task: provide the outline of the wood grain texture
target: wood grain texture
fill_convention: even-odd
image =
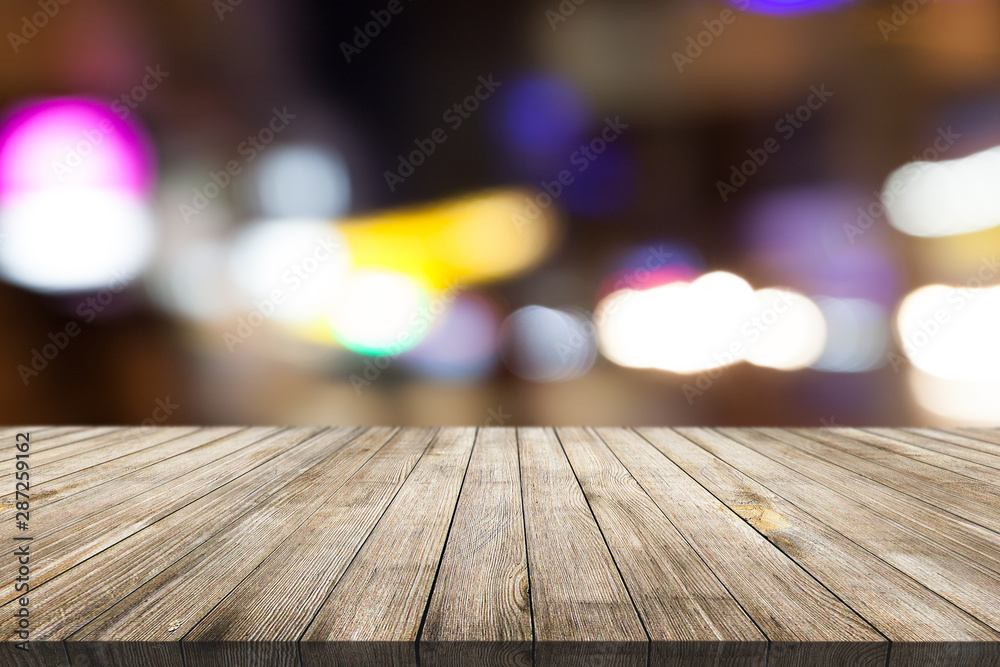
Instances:
[[[984,451],[996,453],[1000,453],[1000,429],[994,428],[990,429],[976,428],[961,428],[957,429],[934,429],[950,433],[954,433],[968,436],[979,443],[975,447]]]
[[[78,667],[113,665],[161,667],[307,667],[366,664],[433,667],[476,665],[545,666],[755,665],[1000,666],[1000,429],[503,428],[34,427],[32,431],[31,652],[0,642],[0,665]],[[15,426],[0,428],[1,505],[11,505]],[[0,634],[12,638],[18,601],[13,586],[0,599]],[[0,560],[0,580],[13,581],[19,565],[13,555]]]
[[[1000,470],[955,456],[953,451],[965,449],[957,446],[912,434],[876,429],[867,429],[841,428],[838,433],[871,447],[879,452],[877,456],[883,465],[893,465],[892,456],[902,456],[945,471],[946,477],[956,482],[956,491],[963,494],[963,487],[973,486],[985,493],[997,494],[1000,490]],[[888,457],[881,454],[882,451],[889,453]],[[943,449],[951,451],[939,451]]]
[[[532,629],[517,440],[514,428],[482,430],[478,433],[447,543],[420,637],[421,663],[504,665],[531,660]],[[478,642],[468,644],[468,637],[478,637]]]
[[[827,475],[815,472],[825,467],[792,448],[784,449],[782,445],[765,435],[732,429],[719,429],[733,440],[746,446],[741,448],[728,443],[716,447],[689,429],[679,429],[724,460],[742,455],[741,470],[761,470],[771,488],[837,530],[845,532],[857,543],[971,614],[995,630],[1000,627],[1000,610],[995,592],[1000,590],[1000,575],[980,565],[961,550],[961,545],[949,550],[914,528],[923,525],[911,520],[909,513],[889,506],[893,501],[891,494],[881,503],[878,487],[855,484],[847,471],[825,471]],[[835,493],[819,481],[838,488]],[[945,514],[938,525],[944,527],[947,519]],[[748,449],[765,456],[753,455]]]
[[[266,558],[289,537],[368,460],[377,452],[394,432],[390,429],[370,429],[360,438],[355,431],[333,432],[317,437],[310,445],[318,445],[317,455],[321,457],[313,466],[312,447],[300,447],[295,451],[309,456],[291,470],[303,470],[295,477],[290,476],[280,488],[246,513],[239,516],[217,533],[131,593],[106,612],[70,637],[69,641],[115,641],[170,642],[184,636],[214,608]]]
[[[33,461],[39,466],[73,457],[79,453],[113,444],[132,434],[144,434],[140,429],[125,429],[118,427],[96,427],[77,431],[71,431],[49,439],[44,439],[39,442],[31,441],[30,454]],[[9,446],[5,448],[3,461],[13,461],[16,455],[20,453],[14,446],[15,441],[11,437]],[[11,466],[3,466],[0,479],[6,480],[12,478],[13,470]],[[152,431],[145,434],[152,435]]]
[[[935,451],[940,452],[961,460],[974,462],[1000,471],[1000,447],[992,448],[989,444],[970,436],[955,432],[936,429],[880,429],[870,428],[865,430],[904,440]]]
[[[193,644],[236,642],[293,642],[298,641],[374,526],[424,453],[434,434],[431,429],[407,429],[391,439],[296,531],[271,554],[183,639]],[[191,652],[196,654],[200,650],[192,646]]]
[[[816,450],[813,454],[806,451],[815,448],[818,442],[784,430],[718,429],[729,437],[760,452],[773,459],[777,458],[783,466],[793,468],[812,480],[809,484],[831,489],[856,501],[881,515],[922,534],[928,543],[940,546],[972,564],[1000,573],[1000,540],[995,532],[943,510],[920,494],[915,495],[900,493],[852,468],[859,464],[864,471],[864,461],[835,451]],[[927,486],[914,484],[910,490],[915,492]]]
[[[66,498],[74,493],[120,477],[140,468],[162,461],[206,443],[235,433],[242,429],[234,427],[204,428],[157,429],[147,434],[126,439],[120,445],[112,443],[113,452],[106,452],[103,448],[86,452],[70,458],[32,468],[33,506],[36,510],[51,500]],[[14,499],[13,493],[0,497],[0,506],[9,506]]]
[[[861,436],[870,442],[862,442],[843,433],[842,429],[826,428],[804,433],[793,428],[788,431],[804,437],[796,445],[820,456],[837,462],[903,494],[917,496],[947,511],[996,531],[1000,531],[1000,518],[994,510],[1000,503],[1000,488],[929,463],[919,457],[932,458],[932,452],[877,436]],[[764,429],[765,433],[779,433],[784,429]]]
[[[261,439],[261,435],[275,431],[251,429],[198,448],[180,461],[169,460],[152,467],[162,469],[162,481],[151,489],[132,480],[110,482],[85,495],[81,502],[74,502],[71,497],[52,503],[47,510],[40,513],[35,529],[36,564],[33,574],[36,586],[152,524],[289,449],[304,438],[317,433],[320,429],[289,430]],[[8,561],[0,564],[0,576],[6,575],[12,579],[16,564]]]
[[[520,428],[518,432],[528,557],[531,581],[531,597],[536,641],[542,644],[558,643],[563,647],[554,654],[563,656],[567,661],[585,663],[591,650],[631,655],[646,654],[647,635],[580,486],[553,430],[538,428]]]
[[[42,611],[34,620],[34,637],[41,639],[63,639],[189,551],[209,538],[232,520],[283,486],[285,480],[274,468],[258,465],[247,469],[236,469],[231,480],[225,480],[205,495],[195,498],[174,494],[179,507],[157,520],[148,514],[162,512],[161,493],[150,497],[148,507],[143,501],[120,508],[96,529],[92,540],[108,540],[110,546],[47,579],[38,579],[33,588],[32,599]],[[329,452],[330,441],[314,437],[321,429],[286,429],[262,440],[254,451],[259,457],[274,452],[285,452],[290,466],[304,465],[308,468]],[[9,602],[5,608],[12,609],[14,605]]]
[[[925,587],[850,539],[850,531],[838,532],[781,495],[786,489],[776,484],[777,492],[764,484],[775,473],[749,451],[741,457],[725,436],[707,429],[683,429],[687,438],[671,440],[668,457],[784,552],[790,555],[825,586],[886,635],[893,645],[889,664],[945,664],[962,645],[999,641],[1000,635],[958,607]],[[729,462],[715,456],[710,450],[726,450]]]
[[[594,431],[576,428],[558,428],[558,435],[639,612],[652,642],[687,642],[704,644],[700,650],[711,651],[713,643],[721,645],[720,654],[743,659],[749,664],[766,662],[767,639],[684,537]]]
[[[405,645],[414,648],[474,444],[475,428],[446,428],[440,430],[354,559],[317,613],[301,640],[305,642],[362,642],[372,644]]]
[[[877,631],[806,572],[790,557],[772,544],[665,456],[678,435],[666,429],[647,429],[642,431],[648,442],[632,431],[616,430],[598,430],[637,480],[696,549],[700,555],[771,642],[768,665],[827,662],[831,664],[884,664],[887,652],[887,643]],[[823,643],[826,647],[820,652],[813,643]]]

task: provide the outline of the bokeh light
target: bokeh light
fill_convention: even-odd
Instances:
[[[74,292],[107,287],[112,283],[119,286],[132,282],[147,265],[154,251],[155,227],[147,205],[134,197],[111,190],[90,190],[82,189],[22,195],[0,206],[0,232],[5,236],[0,248],[0,274],[13,283],[43,292]]]
[[[822,354],[812,365],[814,369],[842,373],[856,373],[869,371],[884,366],[891,341],[891,330],[888,313],[879,304],[862,299],[842,299],[818,296],[815,300],[821,310],[827,326],[827,342]]]
[[[458,282],[464,285],[513,276],[535,266],[553,250],[558,238],[557,220],[551,210],[537,207],[528,193],[520,191],[498,191],[464,197],[426,206],[383,213],[369,218],[345,222],[341,228],[347,242],[354,265],[360,268],[386,269],[405,273],[441,289],[451,288]]]
[[[402,355],[401,362],[414,372],[430,378],[455,381],[467,381],[485,377],[494,371],[498,362],[497,337],[499,323],[495,309],[484,297],[473,294],[460,294],[450,303],[445,305],[445,310],[436,320],[427,336],[418,346]]]
[[[646,290],[621,290],[610,295],[600,302],[594,316],[602,353],[621,366],[658,369],[678,373],[694,373],[728,365],[745,360],[760,366],[791,370],[808,366],[820,355],[826,338],[825,324],[819,309],[808,298],[788,290],[768,289],[755,291],[743,278],[727,272],[711,272],[691,282],[674,282]]]
[[[416,346],[427,334],[434,320],[428,292],[419,282],[404,274],[388,271],[360,270],[351,273],[333,299],[328,318],[329,326],[336,340],[350,350],[363,354],[377,356],[397,355]]]
[[[306,327],[324,322],[338,290],[343,287],[350,265],[349,255],[343,238],[332,223],[316,220],[271,220],[255,222],[243,228],[233,241],[229,261],[230,275],[243,294],[244,307],[268,310],[268,316],[279,322]]]
[[[940,378],[960,380],[988,380],[1000,377],[1000,355],[997,351],[997,344],[1000,339],[1000,286],[983,288],[930,285],[915,290],[903,300],[896,315],[896,331],[902,351],[913,366],[930,375]]]
[[[822,312],[814,302],[804,296],[788,290],[769,288],[755,291],[758,307],[748,325],[744,324],[741,332],[745,331],[750,339],[744,359],[755,365],[788,371],[806,368],[820,357],[827,339],[827,328]]]
[[[729,0],[734,7],[747,12],[780,16],[789,16],[817,12],[830,11],[853,3],[855,0]]]
[[[335,218],[344,215],[351,205],[351,181],[347,166],[341,157],[318,147],[307,145],[287,145],[273,148],[262,155],[256,173],[259,202],[262,214],[269,218]]]
[[[507,318],[500,330],[501,355],[508,369],[518,377],[535,382],[554,382],[571,380],[580,377],[590,369],[596,359],[596,347],[591,322],[580,314],[534,305],[518,309]]]
[[[123,120],[106,104],[85,99],[59,98],[20,106],[7,116],[0,131],[0,200],[5,202],[26,194],[80,189],[113,191],[141,198],[151,192],[153,181],[151,150],[143,132],[134,122]]]
[[[240,300],[227,269],[229,258],[229,247],[223,242],[215,240],[203,240],[189,243],[182,252],[168,253],[150,273],[150,293],[152,300],[166,311],[187,319],[210,324],[226,322],[233,315]]]
[[[1000,179],[1000,148],[994,148],[959,159],[934,162],[914,162],[906,164],[889,175],[883,188],[882,196],[890,222],[899,230],[914,236],[935,237],[968,233],[1000,225],[1000,188],[996,187]]]
[[[901,295],[903,279],[894,253],[887,241],[886,225],[868,216],[874,202],[853,189],[839,186],[814,186],[777,190],[758,197],[749,206],[743,220],[745,238],[755,264],[768,280],[788,285],[809,294],[820,294],[833,297],[868,299],[891,309]]]
[[[686,244],[668,241],[655,241],[629,250],[611,273],[602,280],[598,292],[598,301],[614,292],[625,289],[636,290],[649,289],[673,282],[689,282],[697,278],[704,270],[703,260],[694,248]]]
[[[7,117],[0,132],[0,232],[5,242],[0,245],[0,273],[15,284],[43,292],[87,291],[114,284],[123,286],[135,279],[151,259],[156,238],[154,221],[145,199],[152,185],[151,151],[137,125],[120,119],[109,106],[88,100],[65,98],[22,105]]]
[[[579,138],[591,121],[591,112],[582,96],[571,83],[564,79],[552,75],[538,74],[511,81],[501,100],[502,109],[499,118],[500,131],[505,146],[530,156],[551,156],[561,154]]]
[[[1000,411],[1000,382],[993,378],[967,379],[944,378],[923,372],[916,368],[911,368],[906,377],[911,394],[918,405],[929,412],[957,423],[965,423],[995,425]]]

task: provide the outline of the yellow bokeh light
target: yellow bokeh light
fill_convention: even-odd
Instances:
[[[354,268],[390,269],[424,279],[434,287],[445,289],[457,282],[468,285],[513,276],[539,263],[555,246],[557,229],[554,217],[545,210],[529,217],[531,202],[527,194],[519,191],[497,191],[447,201],[443,203],[381,213],[370,217],[342,223],[340,229],[346,239]]]

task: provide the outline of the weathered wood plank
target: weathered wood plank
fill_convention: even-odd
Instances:
[[[974,438],[952,431],[937,429],[879,429],[869,428],[867,430],[913,443],[963,460],[970,461],[995,469],[1000,470],[1000,447],[992,447],[988,444]]]
[[[995,591],[1000,590],[1000,576],[963,553],[959,544],[953,551],[943,547],[932,537],[933,531],[918,532],[929,515],[904,506],[902,494],[884,493],[874,484],[864,485],[864,480],[844,469],[831,470],[816,458],[771,437],[751,430],[718,429],[743,448],[731,444],[715,445],[691,429],[678,429],[685,435],[720,458],[734,465],[750,477],[759,474],[773,490],[938,594],[952,602],[995,630],[1000,628],[1000,611]],[[930,521],[942,534],[955,518],[944,515]]]
[[[101,441],[96,441],[100,436],[112,435],[112,440],[119,438],[118,434],[126,431],[131,432],[138,430],[119,427],[90,427],[79,430],[71,431],[49,438],[45,438],[36,443],[33,437],[31,443],[31,454],[44,454],[41,460],[48,462],[54,462],[73,455],[79,451],[86,451],[90,445],[101,446]],[[8,445],[0,449],[0,463],[14,460],[16,455],[20,453],[14,448],[14,439],[10,437]],[[76,447],[68,448],[66,453],[52,451],[72,444]],[[10,473],[4,470],[5,475]]]
[[[294,430],[276,434],[273,429],[249,429],[197,449],[185,456],[137,471],[143,473],[155,468],[162,468],[160,483],[152,487],[130,479],[127,484],[119,480],[95,488],[81,498],[72,497],[51,503],[34,522],[36,564],[33,570],[33,581],[36,586],[173,512],[218,487],[286,451],[305,438],[317,433],[320,429]],[[0,576],[13,577],[15,564],[0,561]]]
[[[966,435],[974,440],[978,441],[985,451],[996,453],[1000,450],[1000,429],[990,428],[958,428],[956,429],[935,429],[958,434]]]
[[[404,650],[416,660],[416,642],[475,440],[475,428],[445,428],[439,432],[322,606],[302,637],[302,642],[328,642],[323,660],[314,652],[303,656],[303,667],[342,661],[344,657],[337,649],[336,642],[358,642],[378,647],[393,653]]]
[[[913,434],[905,434],[897,430],[865,429],[838,427],[835,433],[868,446],[874,452],[873,457],[886,467],[895,467],[896,462],[893,457],[898,456],[945,471],[945,477],[953,482],[965,478],[964,485],[972,484],[980,486],[985,492],[1000,493],[1000,470],[977,464],[941,451],[934,444],[955,450],[968,451],[961,447]],[[801,435],[809,436],[800,429],[791,429]],[[925,469],[926,474],[934,473]],[[957,488],[964,484],[955,484]]]
[[[176,429],[154,429],[123,439],[120,443],[112,442],[107,446],[81,453],[73,457],[50,463],[33,462],[31,479],[32,507],[37,510],[53,499],[67,497],[80,480],[89,479],[90,483],[82,488],[106,482],[129,471],[129,465],[136,457],[154,462],[167,458],[161,455],[158,445],[193,442],[197,443],[214,434],[218,437],[237,432],[238,428],[220,429],[206,429],[188,427]],[[0,496],[0,507],[10,507],[14,501],[14,493]]]
[[[845,434],[842,429],[823,428],[805,432],[795,429],[785,430],[805,438],[799,446],[831,460],[836,456],[836,462],[907,495],[919,494],[921,498],[941,508],[991,529],[1000,531],[1000,519],[995,510],[1000,504],[1000,488],[938,466],[925,460],[936,456],[932,452],[874,435],[859,433],[860,439]],[[918,493],[914,481],[923,482]],[[784,429],[766,430],[761,432],[778,432]]]
[[[30,441],[33,445],[38,444],[41,448],[43,442],[62,436],[85,430],[89,427],[81,426],[15,426],[0,428],[0,447],[3,451],[4,458],[0,460],[9,460],[11,453],[8,446],[14,443],[17,435],[22,433],[30,435]],[[109,429],[113,427],[103,427]]]
[[[35,585],[30,598],[40,612],[34,615],[33,637],[46,640],[64,639],[190,551],[209,539],[233,520],[285,486],[290,476],[305,472],[351,438],[351,429],[327,430],[315,438],[316,429],[287,429],[261,441],[262,448],[284,447],[288,470],[276,470],[274,466],[260,465],[243,470],[230,481],[223,483],[206,495],[119,541],[47,581]],[[135,648],[148,647],[152,656],[162,654],[156,642],[135,642]],[[0,608],[0,615],[14,606],[9,604]],[[159,643],[168,648],[177,641]]]
[[[0,664],[21,666],[304,667],[332,664],[383,664],[404,666],[539,665],[861,665],[1000,665],[1000,532],[983,525],[1000,519],[1000,430],[939,429],[443,429],[352,429],[58,427],[32,426],[32,653],[0,643]],[[0,603],[0,634],[12,635],[14,589]],[[0,560],[0,580],[14,580],[16,560]],[[15,452],[11,439],[0,455],[10,462]],[[0,440],[25,428],[1,427]]]
[[[304,522],[383,446],[394,433],[394,429],[382,428],[320,435],[316,440],[318,461],[311,456],[292,468],[285,484],[246,513],[239,516],[208,540],[190,551],[68,638],[68,642],[174,642],[185,635],[288,538],[304,527]],[[294,453],[305,453],[310,448],[300,447]]]
[[[724,435],[708,429],[683,430],[693,439],[661,433],[661,441],[669,441],[664,454],[854,609],[892,642],[889,665],[944,664],[962,654],[964,644],[1000,646],[1000,635],[962,610],[853,541],[849,535],[836,531],[771,488],[768,481],[776,472],[754,452],[741,453]],[[981,652],[978,656],[965,654],[969,664],[988,664],[989,652]],[[712,454],[709,449],[725,451],[746,473]],[[694,443],[707,443],[707,449]],[[820,501],[829,504],[825,495]]]
[[[472,455],[419,640],[420,661],[425,665],[459,665],[464,664],[501,665],[522,663],[531,660],[532,629],[517,440],[515,429],[485,428],[478,431]]]
[[[906,493],[877,479],[867,473],[872,465],[863,460],[783,429],[728,429],[722,428],[721,432],[746,445],[764,447],[764,453],[772,458],[771,450],[779,455],[781,463],[791,467],[794,462],[807,475],[823,481],[828,487],[853,498],[882,514],[925,535],[929,540],[949,549],[955,554],[1000,573],[1000,535],[995,531],[940,507],[929,499]]]
[[[538,428],[519,428],[518,432],[532,607],[536,641],[536,659],[548,664],[561,660],[569,664],[586,664],[592,653],[607,654],[625,664],[646,664],[648,648],[648,638],[581,488],[553,430]]]
[[[124,455],[41,483],[34,481],[32,485],[33,493],[31,497],[32,505],[36,510],[56,500],[64,500],[77,493],[84,492],[93,487],[116,480],[144,467],[161,462],[209,443],[236,433],[244,429],[240,427],[213,427],[196,429],[192,432],[176,437],[129,454]],[[8,504],[12,500],[12,496],[4,496],[0,505]],[[167,437],[165,433],[161,433],[153,440]]]
[[[8,427],[0,428],[0,444],[7,445],[7,441],[14,442],[18,433],[26,433],[30,435],[30,441],[33,448],[37,444],[40,448],[43,447],[42,443],[60,436],[71,434],[77,432],[82,431],[87,427],[79,426],[27,426],[23,427]],[[4,455],[10,454],[8,448],[4,445]],[[1,460],[9,460],[5,458]]]
[[[185,636],[186,651],[192,663],[210,665],[226,648],[248,643],[297,642],[375,525],[425,452],[434,435],[432,429],[405,429],[394,436],[300,527],[273,552],[238,586]]]
[[[652,642],[697,644],[699,653],[715,655],[718,660],[765,665],[767,653],[767,639],[671,521],[683,521],[684,517],[667,517],[593,430],[576,428],[557,428],[557,434],[605,538]]]
[[[885,665],[888,643],[865,620],[839,600],[800,567],[666,457],[675,434],[665,429],[646,429],[642,431],[648,442],[635,433],[621,429],[598,429],[599,433],[640,484],[678,528],[771,642],[768,665],[800,664],[850,664]]]

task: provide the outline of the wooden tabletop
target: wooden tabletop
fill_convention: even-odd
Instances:
[[[9,556],[1,557],[3,665],[300,666],[375,664],[419,665],[999,665],[1000,657],[1000,430],[703,428],[174,428],[35,427],[0,429],[0,468]],[[30,469],[30,526],[15,527],[15,471],[19,459]],[[30,552],[28,605],[14,588],[21,566],[13,551],[24,544]],[[16,648],[17,610],[30,609],[28,652]],[[16,433],[30,432],[28,458],[17,459]]]

